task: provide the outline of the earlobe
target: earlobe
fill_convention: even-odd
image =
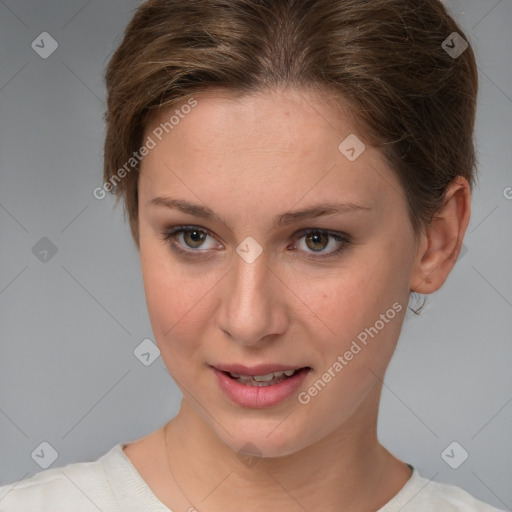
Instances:
[[[418,293],[427,294],[435,292],[443,285],[454,266],[460,251],[465,233],[469,222],[471,203],[471,193],[469,183],[465,178],[458,176],[448,184],[443,204],[421,236],[411,274],[410,289]]]

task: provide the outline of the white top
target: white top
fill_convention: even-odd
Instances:
[[[61,467],[46,469],[24,480],[0,487],[0,512],[173,512],[156,497],[123,451],[124,444],[117,444],[108,452],[95,461],[74,463]],[[412,476],[397,495],[376,512],[467,512],[471,511],[486,512],[503,512],[474,498],[467,492],[455,486],[440,483],[421,477],[416,469],[409,465],[412,469]]]

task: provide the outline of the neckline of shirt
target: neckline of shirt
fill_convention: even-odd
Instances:
[[[129,443],[120,443],[115,446],[101,458],[107,474],[113,492],[121,510],[125,512],[137,512],[142,504],[146,507],[150,506],[157,512],[174,512],[160,501],[140,474],[123,450]],[[415,467],[408,463],[407,464],[411,471],[411,475],[409,479],[394,497],[376,512],[391,512],[395,509],[398,510],[415,497],[421,489],[418,488],[421,478]],[[430,482],[426,480],[425,485]]]

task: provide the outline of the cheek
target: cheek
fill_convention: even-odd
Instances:
[[[171,275],[153,270],[149,270],[144,276],[148,309],[155,335],[159,337],[161,342],[166,343],[174,338],[180,337],[186,328],[190,329],[195,323],[194,319],[201,313],[200,301],[204,292],[203,288],[204,284],[199,281],[191,281],[177,275]]]
[[[301,298],[318,317],[317,320],[326,336],[323,337],[326,341],[333,337],[338,339],[352,337],[356,332],[358,327],[364,326],[378,308],[378,295],[375,288],[375,275],[367,268],[360,265],[359,267],[341,268],[318,275],[316,279],[310,279],[306,281],[296,280],[294,287],[297,296]]]
[[[179,265],[174,264],[166,248],[148,244],[147,247],[141,243],[140,258],[148,313],[157,344],[163,356],[171,353],[175,356],[189,352],[194,348],[191,342],[199,337],[193,335],[194,329],[202,323],[196,320],[204,313],[201,300],[208,288],[208,282],[202,277],[196,273],[182,274]],[[187,343],[176,343],[176,340],[187,340]]]
[[[337,356],[347,354],[353,372],[357,368],[367,372],[370,367],[376,372],[380,372],[392,356],[400,332],[407,301],[407,283],[402,274],[404,268],[401,262],[395,260],[392,252],[388,252],[386,259],[377,254],[359,259],[359,264],[344,268],[325,276],[309,281],[307,287],[304,282],[297,293],[317,316],[308,321],[312,334],[314,324],[318,325],[317,334],[314,338],[320,353],[324,355],[323,362],[328,368],[335,360]]]
[[[201,340],[205,338],[201,331],[205,323],[204,301],[200,301],[205,292],[199,280],[189,279],[176,273],[172,274],[165,268],[160,268],[156,265],[146,267],[143,272],[149,316],[156,343],[160,351],[160,355],[164,364],[172,378],[184,393],[190,388],[191,382],[195,382],[200,376],[204,361],[201,357]]]

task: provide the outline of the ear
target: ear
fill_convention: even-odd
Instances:
[[[421,235],[411,275],[410,290],[422,294],[429,294],[435,292],[443,285],[456,262],[469,221],[471,205],[471,192],[468,181],[464,177],[458,176],[448,184],[443,205],[434,216],[433,220]]]

